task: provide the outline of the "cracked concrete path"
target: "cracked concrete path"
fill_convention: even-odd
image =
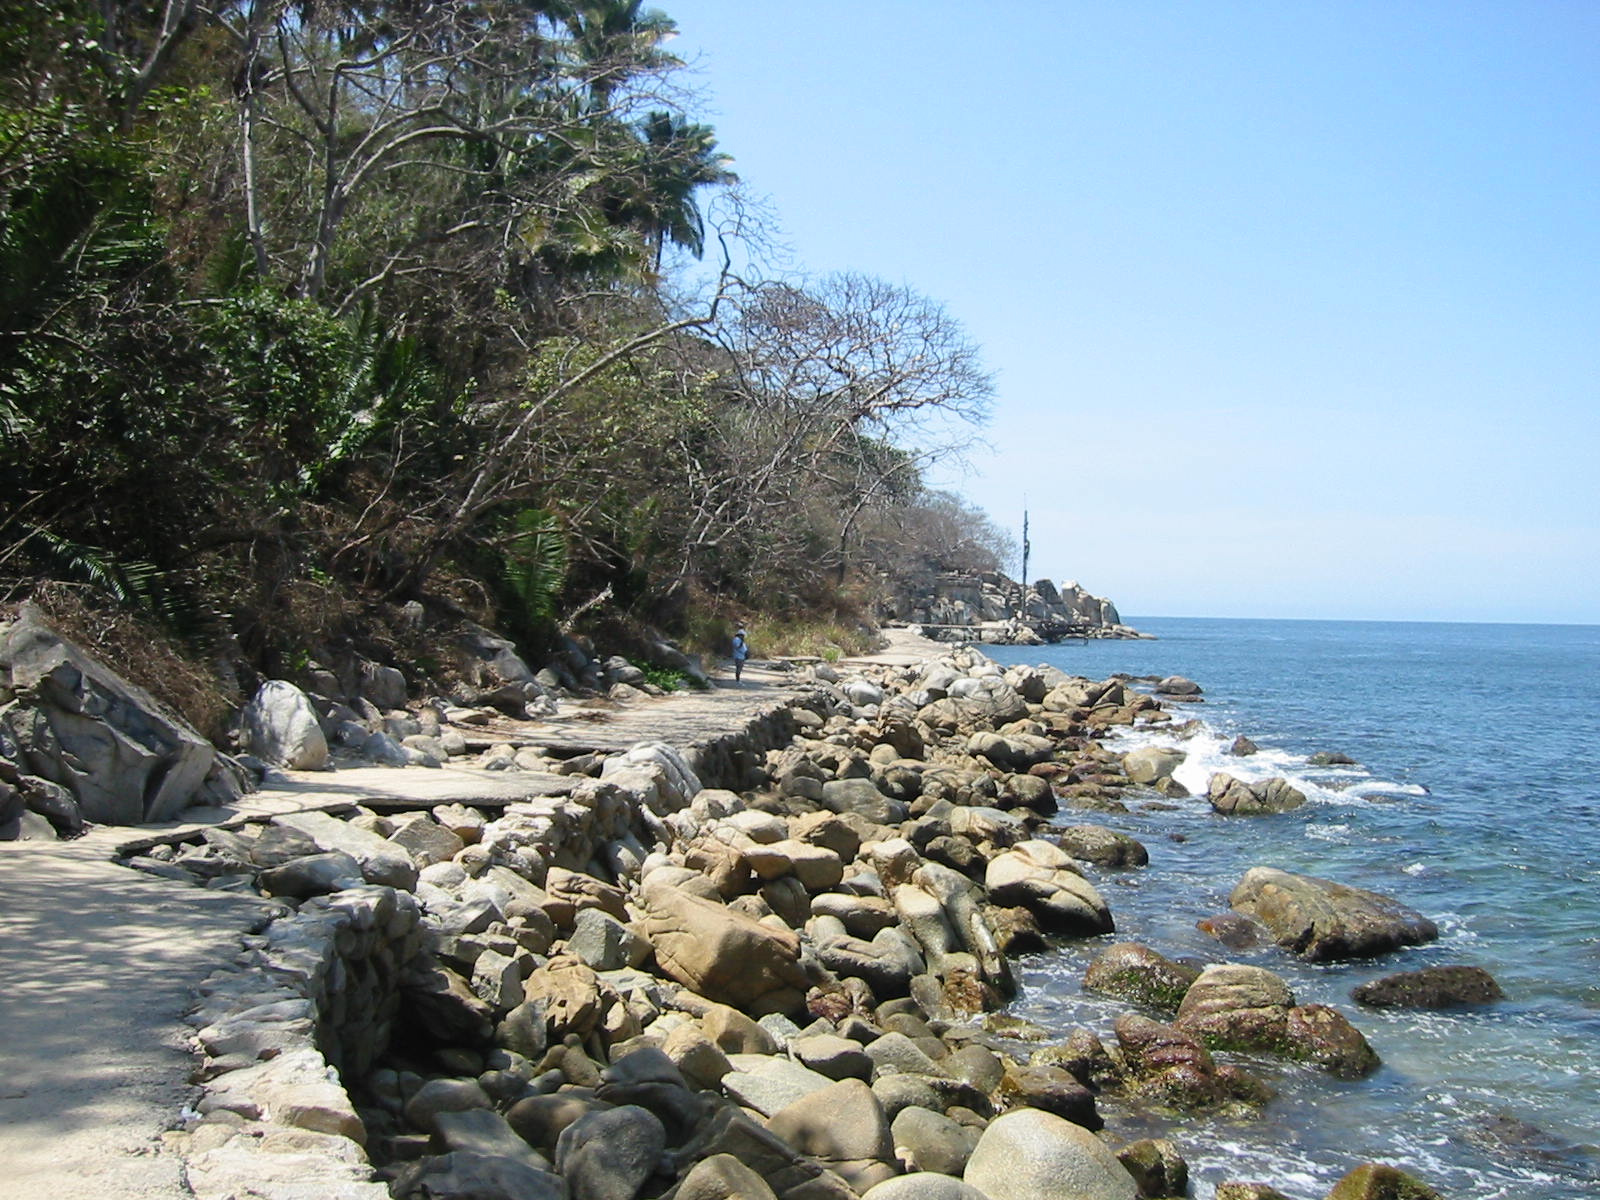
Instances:
[[[161,1151],[160,1134],[174,1123],[191,1092],[187,1079],[192,1063],[181,1018],[198,983],[235,953],[239,938],[266,910],[263,901],[189,887],[116,865],[107,859],[127,831],[111,829],[70,843],[0,842],[0,1193],[13,1200],[164,1200],[189,1197],[178,1156]]]

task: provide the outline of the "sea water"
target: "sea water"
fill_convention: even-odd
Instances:
[[[1088,961],[1112,940],[1142,941],[1168,957],[1254,963],[1283,975],[1301,1003],[1329,1003],[1351,1018],[1384,1060],[1364,1081],[1341,1081],[1310,1067],[1233,1055],[1280,1091],[1259,1117],[1165,1119],[1101,1100],[1108,1127],[1118,1137],[1172,1136],[1188,1159],[1200,1200],[1224,1180],[1268,1181],[1296,1200],[1322,1200],[1334,1181],[1362,1161],[1400,1164],[1453,1200],[1571,1200],[1600,1197],[1600,768],[1600,627],[1149,618],[1132,622],[1159,640],[986,648],[1001,663],[1047,663],[1082,677],[1186,675],[1204,688],[1203,703],[1170,706],[1175,726],[1199,720],[1186,734],[1156,726],[1112,735],[1117,750],[1153,743],[1179,746],[1189,755],[1175,777],[1194,794],[1190,799],[1130,798],[1128,814],[1062,811],[1057,823],[1101,823],[1139,838],[1151,852],[1147,869],[1089,871],[1113,910],[1117,932],[1021,960],[1022,993],[1010,1010],[1060,1033],[1086,1025],[1106,1038],[1125,1003],[1084,993],[1080,985]],[[1255,864],[1310,874],[1388,894],[1435,920],[1439,941],[1360,963],[1304,964],[1274,947],[1232,952],[1195,928],[1196,920],[1226,911],[1231,887]],[[1349,997],[1353,986],[1389,973],[1448,963],[1483,966],[1507,994],[1493,1007],[1434,1012],[1364,1009]],[[1203,796],[1214,770],[1251,780],[1284,775],[1311,801],[1290,814],[1254,817],[1215,816]],[[1360,765],[1314,768],[1306,760],[1317,751],[1342,752]],[[1226,753],[1239,733],[1261,747],[1249,758]]]

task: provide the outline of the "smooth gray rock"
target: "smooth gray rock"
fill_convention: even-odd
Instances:
[[[302,812],[273,817],[273,824],[297,830],[311,839],[322,852],[343,851],[360,863],[363,876],[367,881],[408,891],[415,890],[418,877],[418,868],[403,848],[380,836],[320,812]]]
[[[656,1167],[666,1145],[666,1133],[660,1120],[645,1108],[627,1105],[583,1116],[563,1130],[557,1142],[556,1169],[566,1181],[572,1200],[633,1200]]]
[[[329,762],[329,747],[316,712],[306,694],[293,684],[283,680],[265,681],[241,714],[242,747],[270,764],[297,770],[319,770]]]
[[[876,1184],[862,1195],[862,1200],[989,1200],[985,1193],[958,1178],[927,1172],[914,1172]]]
[[[969,1126],[964,1126],[942,1113],[916,1106],[904,1108],[893,1120],[891,1133],[896,1152],[913,1170],[957,1177],[961,1175],[980,1137],[980,1131]]]
[[[282,865],[263,871],[259,876],[260,887],[269,895],[303,899],[331,893],[362,885],[364,881],[360,865],[353,857],[339,850],[292,859]]]
[[[220,769],[226,762],[183,718],[54,632],[31,605],[24,605],[19,619],[0,630],[0,681],[9,678],[8,693],[17,697],[0,706],[0,756],[15,762],[22,774],[35,775],[69,790],[84,820],[104,824],[133,824],[170,819],[191,803],[235,801],[249,787],[238,775]]]
[[[516,1158],[460,1151],[425,1159],[404,1171],[393,1193],[408,1200],[568,1200],[568,1190],[559,1176],[539,1170]]]
[[[1140,1200],[1133,1179],[1108,1147],[1089,1131],[1066,1120],[1038,1110],[1016,1109],[995,1119],[982,1134],[962,1177],[990,1200]]]

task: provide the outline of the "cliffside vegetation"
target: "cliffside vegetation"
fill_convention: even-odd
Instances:
[[[124,612],[195,651],[220,649],[263,674],[290,674],[327,642],[369,636],[406,602],[495,624],[535,644],[561,619],[652,624],[713,637],[718,616],[766,614],[775,622],[834,617],[909,555],[994,555],[988,520],[923,482],[930,459],[956,452],[984,417],[991,382],[963,331],[931,300],[867,277],[775,278],[755,267],[765,237],[711,128],[697,121],[668,43],[673,21],[636,0],[377,2],[361,0],[0,0],[0,599],[39,595],[58,608]]]

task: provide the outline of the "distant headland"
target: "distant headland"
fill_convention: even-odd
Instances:
[[[1058,586],[1046,578],[1025,587],[1002,573],[942,571],[924,576],[898,590],[882,607],[884,620],[920,626],[927,636],[936,640],[1021,645],[1041,645],[1079,638],[1130,639],[1151,637],[1124,624],[1112,600],[1092,595],[1073,580]]]

